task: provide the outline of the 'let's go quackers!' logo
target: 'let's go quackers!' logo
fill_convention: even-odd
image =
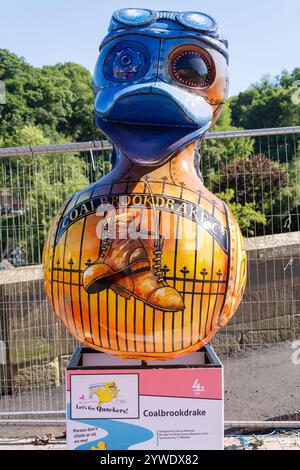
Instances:
[[[119,395],[120,390],[117,389],[117,385],[116,382],[106,382],[103,387],[99,387],[93,394],[97,395],[98,399],[99,400],[98,405],[100,405],[104,403],[109,403]]]

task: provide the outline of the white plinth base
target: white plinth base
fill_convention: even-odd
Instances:
[[[207,346],[200,351],[175,361],[161,362],[151,362],[147,365],[137,360],[126,361],[87,348],[78,348],[74,353],[67,368],[67,441],[69,449],[84,450],[99,449],[106,450],[218,450],[223,449],[224,425],[223,396],[223,367],[211,347]]]

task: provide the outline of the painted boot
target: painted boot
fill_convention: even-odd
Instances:
[[[147,253],[139,239],[109,239],[110,236],[118,236],[124,226],[134,219],[122,215],[111,218],[104,219],[103,230],[101,238],[99,259],[85,270],[83,277],[83,286],[88,293],[92,294],[100,292],[105,289],[110,288],[114,283],[119,281],[126,276],[130,276],[134,274],[150,270],[150,262]],[[112,225],[117,229],[117,234],[112,232]]]
[[[130,276],[128,276],[118,280],[111,288],[116,293],[128,299],[132,296],[142,301],[153,308],[168,312],[183,311],[185,307],[182,296],[180,294],[175,288],[169,286],[163,277],[162,266],[162,240],[156,241],[152,239],[141,240],[148,254],[153,256],[151,270],[146,272],[138,272]]]

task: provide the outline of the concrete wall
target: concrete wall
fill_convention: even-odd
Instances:
[[[0,393],[18,392],[42,386],[59,385],[63,380],[64,369],[66,362],[76,345],[75,340],[69,336],[64,327],[58,322],[48,306],[44,293],[41,266],[0,271],[0,343],[1,347],[0,362]],[[211,344],[221,356],[250,348],[254,348],[287,340],[294,340],[300,332],[300,232],[290,234],[253,238],[246,241],[249,271],[247,288],[242,304],[228,327],[221,330]]]

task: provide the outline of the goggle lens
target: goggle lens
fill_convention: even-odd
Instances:
[[[204,31],[208,31],[210,32],[216,30],[217,26],[215,22],[212,18],[207,15],[201,13],[193,12],[184,12],[186,13],[182,13],[177,16],[178,21],[185,26],[188,27],[198,30]]]
[[[218,28],[214,19],[204,13],[196,12],[192,12],[174,13],[170,16],[166,16],[166,12],[160,12],[144,9],[127,8],[118,10],[113,14],[114,19],[120,23],[132,27],[144,26],[153,23],[159,18],[166,19],[171,19],[176,21],[186,27],[200,31],[211,32],[215,32]]]
[[[125,9],[117,10],[113,15],[116,20],[124,24],[132,26],[138,26],[150,23],[156,19],[155,13],[150,10],[142,9],[135,9]]]

